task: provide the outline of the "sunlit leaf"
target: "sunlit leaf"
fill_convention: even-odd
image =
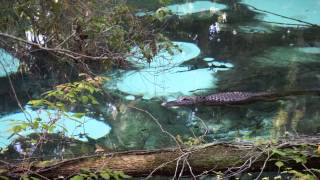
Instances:
[[[275,164],[279,169],[284,166],[284,163],[281,161],[277,161]]]
[[[84,177],[79,175],[77,175],[71,178],[69,179],[72,180],[84,180]]]
[[[32,100],[27,103],[35,107],[42,106],[44,102],[43,100]]]
[[[109,180],[110,178],[110,177],[109,173],[105,172],[101,173],[100,172],[100,176],[105,180]]]
[[[88,96],[81,96],[81,99],[82,103],[87,104],[89,99]]]
[[[76,114],[72,115],[73,117],[81,119],[79,118],[81,118],[86,114],[84,113],[74,113]]]

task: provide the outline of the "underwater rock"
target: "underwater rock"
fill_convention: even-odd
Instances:
[[[10,130],[13,126],[30,121],[30,120],[34,121],[36,118],[40,118],[42,120],[39,122],[48,122],[54,119],[59,119],[56,123],[55,133],[60,132],[65,132],[66,136],[81,140],[82,141],[88,141],[85,137],[86,135],[93,139],[97,139],[104,136],[110,132],[111,128],[110,126],[100,121],[98,121],[90,117],[85,116],[78,118],[76,114],[71,112],[63,113],[56,110],[49,110],[43,109],[35,110],[28,106],[25,106],[25,113],[19,112],[7,115],[0,117],[0,134],[1,132],[0,141],[0,147],[5,147],[11,143],[18,135],[14,135],[12,138],[13,132]],[[20,135],[27,135],[31,133],[36,132],[40,133],[39,131],[30,129],[21,132]]]
[[[168,9],[174,14],[181,16],[190,14],[197,13],[205,11],[214,11],[214,12],[228,8],[227,7],[227,6],[223,4],[215,3],[217,2],[205,1],[196,1],[194,2],[189,2],[181,4],[176,4],[170,5],[166,7]]]
[[[0,77],[4,77],[13,73],[16,73],[18,71],[19,63],[20,62],[17,58],[13,57],[13,56],[3,49],[0,48]]]
[[[315,24],[320,24],[320,5],[319,1],[311,0],[303,0],[305,1],[295,0],[282,1],[276,0],[270,0],[261,2],[256,0],[243,0],[242,3],[253,6],[261,10],[267,11],[288,17]],[[258,13],[262,13],[262,15],[258,17],[265,21],[272,22],[281,23],[274,25],[283,26],[288,26],[292,24],[298,25],[296,24],[306,25],[305,23],[286,18],[278,16],[268,13],[257,11]]]

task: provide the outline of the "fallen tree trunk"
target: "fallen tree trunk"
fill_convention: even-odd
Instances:
[[[320,142],[320,137],[309,137],[287,140],[282,140],[275,144],[269,143],[268,144],[256,145],[249,143],[240,142],[236,143],[216,143],[206,144],[190,148],[180,148],[146,151],[133,151],[109,153],[96,154],[62,161],[55,164],[43,167],[34,162],[32,167],[28,164],[29,169],[25,164],[7,164],[0,167],[4,175],[17,177],[27,171],[37,175],[43,176],[52,179],[59,176],[68,177],[80,172],[81,169],[88,169],[96,171],[107,169],[122,171],[126,174],[133,176],[146,177],[154,174],[176,176],[180,173],[182,168],[183,174],[196,175],[210,173],[218,171],[223,171],[225,175],[232,176],[238,173],[244,172],[245,170],[256,171],[261,171],[262,168],[270,169],[274,168],[275,159],[270,160],[271,155],[274,150],[280,151],[286,149],[296,150],[294,152],[300,152],[309,159],[308,163],[311,166],[320,162],[317,152],[318,142]],[[278,154],[277,158],[289,162],[295,161],[289,157],[282,157]],[[272,163],[266,163],[269,159]],[[295,165],[290,164],[291,167]]]

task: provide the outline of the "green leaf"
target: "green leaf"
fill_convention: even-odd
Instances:
[[[55,105],[58,107],[63,109],[64,107],[65,109],[65,105],[61,102],[57,102]]]
[[[29,124],[27,123],[21,123],[23,124],[16,125],[11,128],[11,129],[13,132],[14,133],[18,133],[28,128],[29,126]]]
[[[72,180],[84,180],[84,177],[80,175],[77,175],[71,178],[69,179]]]
[[[92,95],[95,91],[95,88],[90,86],[87,87],[87,88]]]
[[[24,175],[23,177],[22,175],[22,180],[29,180],[31,179],[27,176],[29,175]]]
[[[124,174],[123,174],[120,176],[124,179],[128,179],[133,178],[131,176]]]
[[[56,126],[55,125],[51,125],[50,127],[49,125],[48,131],[49,133],[53,133]]]
[[[76,114],[72,115],[73,117],[81,119],[79,118],[81,118],[86,114],[84,113],[74,113]]]
[[[5,176],[0,176],[0,179],[3,180],[9,180],[9,178]]]
[[[90,98],[92,104],[96,105],[99,104],[99,103],[94,96],[90,95],[87,96]]]
[[[13,126],[12,129],[13,133],[17,133],[21,131],[22,130],[20,126]]]
[[[110,178],[110,177],[109,173],[105,172],[101,173],[100,172],[100,176],[105,180],[109,180]]]
[[[305,164],[307,161],[305,157],[299,156],[293,156],[292,158],[298,163],[300,163]]]
[[[277,154],[281,156],[287,156],[287,153],[284,152],[276,149],[274,149],[272,150],[274,154]]]
[[[89,172],[89,176],[95,179],[98,179],[98,176],[94,173],[91,172],[90,174]]]
[[[44,100],[32,100],[27,103],[35,107],[42,106],[44,102]]]
[[[35,120],[32,124],[32,128],[34,129],[38,129],[39,125],[39,121]]]
[[[87,104],[89,99],[87,96],[81,96],[81,99],[82,103]]]
[[[281,161],[277,161],[275,164],[279,169],[284,166],[284,163]]]

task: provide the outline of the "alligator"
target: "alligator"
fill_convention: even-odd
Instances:
[[[162,103],[162,106],[168,107],[181,106],[195,106],[199,105],[212,106],[237,105],[252,103],[259,101],[275,101],[281,98],[290,96],[307,95],[320,95],[320,89],[316,90],[299,90],[295,91],[277,92],[243,92],[239,91],[229,92],[225,92],[217,93],[205,96],[185,96],[181,97],[176,100]]]

